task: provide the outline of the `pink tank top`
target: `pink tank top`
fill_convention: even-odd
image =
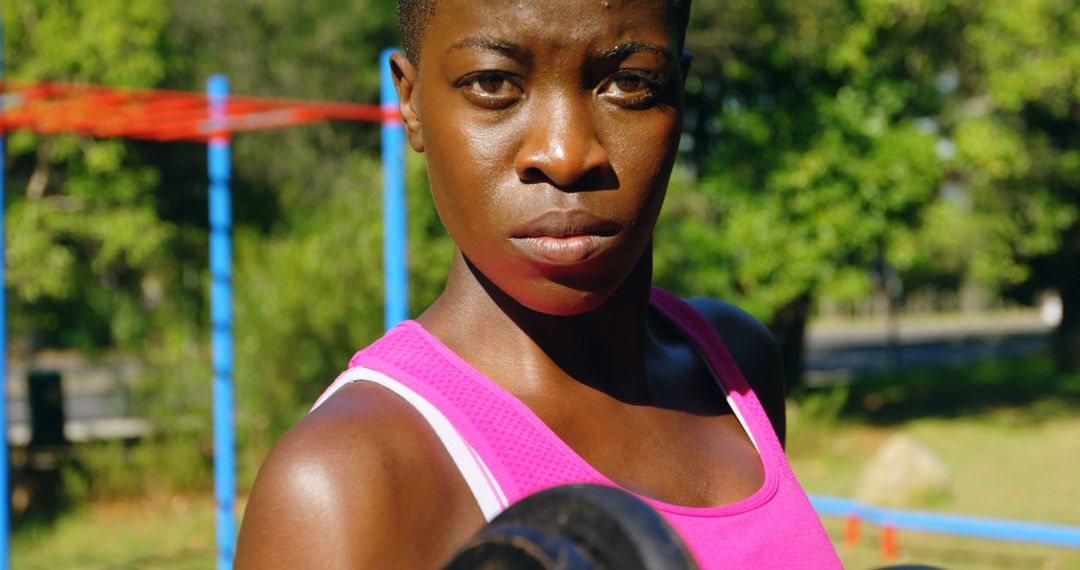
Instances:
[[[592,483],[620,487],[583,460],[524,404],[468,364],[414,321],[405,321],[351,359],[350,368],[329,387],[312,408],[316,407],[340,387],[352,381],[378,382],[406,399],[428,420],[454,460],[488,520],[510,504],[530,494],[549,487],[573,483]],[[759,452],[765,476],[762,487],[749,497],[730,505],[705,508],[679,506],[638,496],[662,514],[679,533],[703,570],[725,568],[811,568],[816,570],[842,567],[817,515],[786,461],[785,455],[767,417],[712,324],[684,302],[663,290],[653,289],[651,305],[672,321],[697,349],[727,394],[728,402]]]

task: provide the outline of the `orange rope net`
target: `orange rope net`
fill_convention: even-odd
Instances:
[[[74,132],[96,137],[118,137],[160,141],[187,141],[206,142],[213,136],[226,136],[231,133],[270,129],[330,120],[374,122],[399,120],[397,108],[383,110],[377,105],[229,96],[220,114],[217,110],[213,121],[210,116],[210,102],[205,94],[169,90],[125,89],[93,85],[46,82],[20,83],[0,84],[3,101],[0,110],[0,127],[3,131],[28,130],[44,134]]]

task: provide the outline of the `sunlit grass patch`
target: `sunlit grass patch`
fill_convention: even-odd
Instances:
[[[214,511],[211,497],[178,497],[137,501],[91,503],[66,514],[49,526],[36,525],[19,529],[13,534],[11,558],[13,568],[31,570],[52,570],[60,568],[97,569],[148,569],[176,570],[213,568],[214,562]]]
[[[930,450],[948,466],[951,474],[950,492],[917,507],[941,512],[1080,526],[1080,501],[1074,500],[1080,490],[1075,478],[1080,469],[1080,375],[1060,374],[1046,356],[1016,359],[987,361],[973,366],[910,370],[858,379],[848,386],[798,392],[790,405],[788,456],[797,475],[809,493],[852,497],[862,472],[887,439],[899,433],[909,436]],[[948,568],[1080,568],[1080,550],[1075,550],[900,531],[902,561],[935,564]],[[852,568],[870,568],[883,563],[877,550],[877,527],[865,525],[866,543],[856,549],[839,548],[846,564]],[[825,519],[838,546],[843,527],[838,519]]]

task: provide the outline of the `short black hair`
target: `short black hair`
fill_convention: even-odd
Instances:
[[[397,12],[404,50],[409,59],[414,65],[419,65],[420,46],[425,30],[434,12],[437,0],[397,0]],[[689,18],[691,0],[668,0],[668,16],[674,18],[672,22],[678,35],[680,50],[684,41]]]

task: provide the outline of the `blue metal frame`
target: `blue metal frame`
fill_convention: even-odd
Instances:
[[[408,302],[409,298],[406,217],[404,130],[399,111],[397,94],[393,82],[389,58],[397,49],[386,49],[380,55],[380,101],[383,112],[381,135],[381,155],[383,175],[384,326],[388,330],[408,317]]]
[[[210,251],[212,351],[213,388],[214,466],[214,480],[216,504],[217,567],[221,570],[231,569],[235,546],[236,531],[235,502],[236,493],[235,468],[235,433],[234,418],[235,400],[233,380],[234,361],[232,289],[232,274],[233,270],[231,232],[232,220],[230,187],[231,169],[230,141],[222,123],[229,87],[225,75],[215,75],[207,81],[207,90],[210,107],[211,136],[208,146]]]
[[[4,214],[7,210],[4,206],[5,194],[5,165],[6,151],[4,133],[0,128],[0,433],[0,489],[3,499],[0,503],[0,569],[5,570],[9,569],[9,517],[10,501],[9,478],[9,453],[7,431],[7,369],[6,308],[6,288],[5,259],[6,255]],[[0,10],[0,86],[4,80],[3,51],[3,14]],[[3,94],[6,90],[0,87],[0,116],[3,112]]]

